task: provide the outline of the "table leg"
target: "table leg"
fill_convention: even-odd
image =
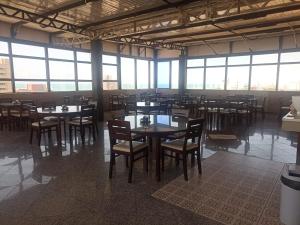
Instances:
[[[59,128],[57,132],[58,132],[58,134],[59,140],[57,140],[58,142],[58,146],[61,146],[62,144],[61,129],[61,120],[60,116],[58,116],[58,120]]]
[[[156,156],[156,177],[157,181],[160,181],[161,178],[160,173],[160,157],[161,153],[160,149],[161,145],[161,139],[158,137],[152,137],[152,146],[154,147]]]
[[[298,132],[297,135],[297,151],[296,155],[297,153],[296,158],[296,164],[299,165],[300,165],[300,132]]]

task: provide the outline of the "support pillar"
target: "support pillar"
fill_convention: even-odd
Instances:
[[[186,76],[186,69],[187,55],[187,51],[186,49],[181,51],[181,55],[179,57],[179,81],[178,94],[180,95],[184,95],[185,90]]]
[[[154,49],[153,51],[153,55],[154,71],[154,88],[157,89],[157,84],[158,68],[158,49]]]
[[[104,113],[103,106],[104,108],[103,93],[102,72],[102,56],[103,50],[102,41],[98,39],[96,40],[91,41],[91,54],[92,68],[93,88],[93,96],[97,101],[97,114],[99,122],[104,120]]]

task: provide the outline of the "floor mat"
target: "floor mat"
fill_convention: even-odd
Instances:
[[[202,175],[198,175],[196,167],[189,170],[189,182],[185,181],[182,175],[155,192],[152,196],[158,199],[191,211],[195,213],[212,219],[227,225],[231,224],[238,225],[277,225],[281,224],[279,218],[280,190],[280,175],[283,167],[282,163],[226,152],[219,152],[203,161],[202,169],[203,171]]]

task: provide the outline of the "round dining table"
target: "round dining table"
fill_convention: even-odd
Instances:
[[[65,118],[70,117],[79,116],[81,112],[81,106],[79,105],[68,105],[67,108],[67,110],[64,110],[62,106],[56,106],[52,108],[51,107],[47,108],[39,107],[37,109],[37,113],[43,117],[52,116],[57,118],[58,120],[59,125],[61,128],[61,118]],[[64,133],[66,139],[66,129],[64,126]],[[59,134],[60,140],[61,138],[61,132],[59,128]],[[61,145],[61,139],[59,142]]]
[[[148,137],[152,142],[152,147],[155,152],[156,156],[156,175],[157,181],[160,181],[160,164],[161,150],[160,152],[161,144],[161,138],[164,138],[169,135],[180,132],[185,132],[187,128],[187,124],[190,119],[183,117],[177,117],[169,115],[132,115],[130,116],[125,116],[125,121],[129,121],[131,126],[131,132],[137,134],[143,135]],[[144,117],[148,117],[149,123],[145,125],[140,121]]]

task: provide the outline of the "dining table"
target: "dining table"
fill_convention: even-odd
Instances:
[[[180,132],[185,132],[187,129],[187,124],[190,119],[183,117],[179,117],[168,115],[132,115],[128,116],[125,116],[125,121],[129,121],[131,126],[131,133],[137,134],[145,136],[149,139],[152,144],[152,148],[155,153],[156,163],[156,178],[159,182],[161,178],[160,170],[161,152],[161,138],[165,138],[169,135]],[[143,123],[143,118],[148,118],[149,123]]]
[[[45,117],[53,117],[57,118],[59,125],[59,127],[61,127],[61,120],[64,119],[72,117],[79,116],[81,113],[81,106],[79,105],[68,105],[64,107],[60,105],[59,106],[51,107],[39,107],[37,108],[37,112],[40,116]],[[60,128],[59,130],[60,143],[61,145],[61,133]],[[66,139],[66,129],[64,126],[64,133]]]

